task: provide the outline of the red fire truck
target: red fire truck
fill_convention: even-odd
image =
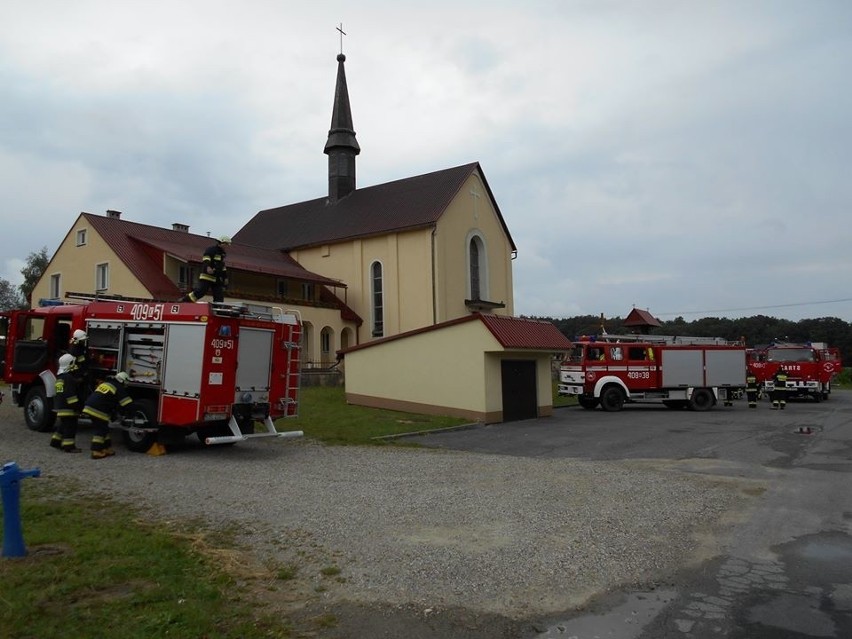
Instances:
[[[25,422],[31,430],[46,431],[53,426],[52,402],[58,356],[66,350],[74,330],[83,329],[88,335],[89,386],[108,376],[124,370],[131,377],[127,387],[133,400],[132,415],[111,425],[123,429],[126,446],[135,451],[147,451],[156,441],[196,433],[202,444],[225,444],[263,436],[297,437],[301,431],[277,432],[273,419],[298,416],[301,323],[297,314],[268,306],[168,302],[140,299],[68,294],[68,302],[0,314],[6,329],[4,380],[11,385],[12,402],[23,408]]]
[[[787,397],[809,397],[818,402],[829,399],[832,381],[842,370],[840,350],[821,342],[797,343],[777,342],[767,346],[748,350],[748,369],[757,379],[763,393],[770,391],[774,388],[773,379],[780,366],[787,373]]]
[[[746,370],[746,350],[744,345],[715,338],[699,338],[639,335],[608,335],[575,341],[572,350],[561,363],[558,395],[576,395],[581,406],[589,410],[599,406],[605,411],[619,411],[627,402],[659,402],[670,408],[687,408],[698,411],[709,410],[720,400],[732,400],[744,391]]]

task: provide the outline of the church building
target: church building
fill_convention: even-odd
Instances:
[[[554,353],[571,347],[552,324],[514,318],[512,263],[518,252],[480,164],[476,162],[358,189],[356,182],[356,160],[361,151],[354,129],[344,66],[346,57],[339,54],[332,117],[324,151],[328,156],[328,193],[315,199],[262,210],[234,234],[226,256],[229,279],[225,303],[262,303],[298,311],[303,323],[302,367],[330,369],[344,356],[348,402],[413,411],[457,415],[480,421],[522,419],[551,414],[550,360]],[[197,280],[204,250],[214,239],[191,233],[185,224],[175,223],[170,230],[123,219],[119,211],[107,211],[106,217],[82,212],[69,230],[34,291],[32,300],[64,298],[70,291],[177,301]]]

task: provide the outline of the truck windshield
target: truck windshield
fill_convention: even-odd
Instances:
[[[786,348],[782,349],[768,349],[768,361],[781,362],[814,362],[814,355],[812,349],[802,348]]]
[[[584,347],[581,345],[575,345],[570,352],[566,354],[565,360],[571,362],[575,362],[577,363],[582,362],[583,358]]]

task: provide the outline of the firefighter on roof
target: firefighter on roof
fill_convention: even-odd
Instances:
[[[130,375],[122,371],[100,383],[87,400],[82,412],[91,418],[95,429],[93,434],[91,446],[91,457],[96,460],[116,454],[112,448],[109,430],[109,424],[115,411],[125,409],[132,403],[132,398],[127,394],[126,385]]]
[[[59,357],[59,367],[57,379],[55,384],[54,411],[57,417],[57,426],[49,445],[70,453],[81,453],[75,442],[79,409],[81,404],[78,394],[78,389],[81,379],[74,355],[67,353]]]
[[[179,301],[185,301],[196,302],[205,295],[212,288],[213,302],[224,302],[224,289],[228,283],[225,261],[226,252],[224,247],[231,244],[230,236],[221,236],[216,243],[205,250],[202,260],[202,271],[198,279],[198,286]]]
[[[787,383],[787,373],[780,364],[773,378],[773,390],[771,394],[772,404],[773,409],[785,409],[786,405]]]

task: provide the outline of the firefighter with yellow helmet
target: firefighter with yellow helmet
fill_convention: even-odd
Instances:
[[[225,261],[226,252],[224,247],[231,244],[230,236],[224,235],[217,239],[217,242],[206,249],[202,258],[202,270],[198,279],[198,286],[179,300],[184,301],[196,302],[204,296],[212,287],[213,302],[224,302],[224,290],[228,283]]]

